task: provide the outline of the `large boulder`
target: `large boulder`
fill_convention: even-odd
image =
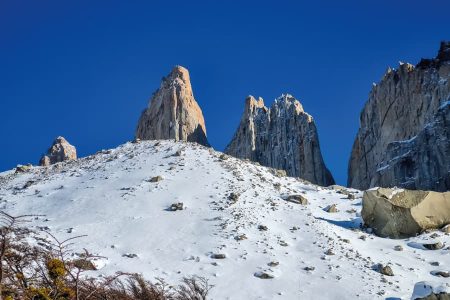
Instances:
[[[400,189],[376,188],[364,192],[362,204],[362,217],[365,224],[373,229],[376,234],[383,237],[396,238],[404,238],[414,236],[422,232],[427,229],[435,229],[440,228],[450,223],[450,192],[441,193],[430,191],[408,190]]]
[[[252,96],[247,97],[244,111],[238,128],[232,140],[225,150],[227,154],[240,158],[258,162],[262,165],[286,171],[288,175],[305,179],[313,183],[325,186],[334,184],[334,179],[325,165],[320,148],[317,129],[313,117],[305,112],[300,102],[291,95],[284,94],[275,100],[270,108],[266,107],[262,98],[256,99]]]
[[[136,138],[141,140],[170,139],[194,142],[207,146],[209,145],[207,140],[205,123],[201,108],[195,100],[192,89],[188,70],[180,66],[176,66],[167,77],[164,77],[158,90],[154,93],[147,109],[142,112],[136,131]]]
[[[377,186],[388,187],[399,187],[416,190],[450,191],[450,51],[450,42],[442,42],[437,57],[433,59],[423,60],[415,66],[402,62],[397,69],[389,68],[380,82],[374,85],[360,116],[360,127],[354,142],[349,163],[348,186],[359,189],[366,189]]]
[[[40,166],[48,166],[60,162],[70,160],[76,160],[77,158],[76,148],[72,145],[62,136],[58,136],[54,141],[52,145],[48,150],[46,155],[42,156],[39,163]]]

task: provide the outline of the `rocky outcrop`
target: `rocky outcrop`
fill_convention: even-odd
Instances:
[[[438,229],[450,223],[450,192],[441,193],[430,191],[423,191],[379,188],[365,191],[363,197],[361,214],[365,224],[373,229],[376,234],[383,237],[398,238],[412,237],[422,232],[427,229]]]
[[[180,66],[176,66],[169,75],[162,80],[160,87],[153,95],[148,108],[143,111],[139,120],[136,132],[136,138],[144,140],[165,139],[170,139],[194,142],[207,146],[208,144],[205,123],[202,112],[194,97],[192,89],[188,70]]]
[[[77,158],[76,148],[73,145],[69,144],[65,138],[59,135],[54,141],[52,145],[48,150],[46,155],[41,158],[39,164],[41,166],[48,166],[60,162],[70,160],[76,160]]]
[[[270,109],[265,106],[262,98],[256,99],[252,96],[247,97],[245,104],[245,109],[238,128],[231,142],[226,148],[225,153],[240,158],[248,159],[258,162],[262,165],[286,171],[289,176],[300,177],[316,184],[327,186],[334,183],[333,178],[325,165],[321,154],[316,126],[312,117],[304,111],[300,102],[290,95],[286,94],[276,99],[274,103]]]
[[[376,186],[391,187],[395,186],[413,189],[444,191],[450,190],[450,42],[442,42],[436,59],[424,59],[416,66],[404,63],[400,63],[398,70],[388,69],[381,82],[373,87],[368,100],[360,116],[360,128],[354,143],[349,164],[348,185],[355,188],[364,189]]]

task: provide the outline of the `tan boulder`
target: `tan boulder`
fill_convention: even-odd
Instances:
[[[450,192],[441,193],[430,191],[419,191],[399,189],[378,188],[365,191],[363,196],[362,207],[362,217],[366,225],[372,228],[376,234],[383,237],[396,238],[402,238],[414,236],[422,232],[427,229],[435,229],[440,228],[450,223]]]
[[[52,145],[48,150],[46,155],[41,158],[39,164],[41,166],[48,166],[60,162],[70,160],[76,160],[77,158],[76,148],[72,145],[63,137],[59,135],[54,141]]]

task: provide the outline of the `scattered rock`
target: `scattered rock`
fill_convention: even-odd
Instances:
[[[450,277],[450,273],[446,271],[433,271],[432,274],[436,276],[447,278]]]
[[[356,199],[356,195],[352,193],[349,193],[347,196],[348,199],[352,200]]]
[[[269,170],[274,176],[278,177],[282,178],[280,177],[285,177],[287,176],[287,172],[284,170],[279,169],[269,168]]]
[[[272,261],[268,263],[268,266],[273,267],[275,267],[279,265],[279,262],[277,261]]]
[[[386,266],[381,265],[383,264],[379,264],[376,266],[376,270],[380,273],[387,276],[394,276],[394,274],[390,266],[386,265]]]
[[[30,170],[32,166],[31,164],[26,164],[28,165],[19,165],[15,168],[15,172],[16,174],[19,173],[24,173]]]
[[[240,234],[242,235],[235,236],[235,240],[238,241],[240,241],[248,239],[246,235],[244,234]]]
[[[151,177],[153,178],[149,179],[149,182],[155,183],[156,182],[162,181],[163,179],[163,177],[158,175],[159,176]]]
[[[254,276],[259,278],[262,279],[272,279],[275,277],[265,272],[257,272],[253,274],[255,275]]]
[[[121,255],[124,257],[130,258],[134,258],[138,257],[138,255],[133,253],[128,253]]]
[[[286,198],[287,201],[292,202],[298,204],[304,205],[308,205],[309,203],[307,198],[301,195],[297,195],[299,194],[295,195],[291,195]]]
[[[422,244],[422,246],[429,250],[439,250],[443,248],[444,246],[444,244],[443,243],[439,241],[440,242],[432,243],[426,243]]]
[[[280,246],[287,247],[288,245],[288,243],[282,240],[280,240],[279,243]]]
[[[173,211],[182,210],[184,209],[184,206],[182,202],[180,202],[176,203],[171,204],[170,208],[169,206],[169,210]]]
[[[240,196],[240,194],[232,192],[232,193],[229,194],[228,199],[230,202],[235,203],[237,202]]]
[[[331,248],[329,249],[325,252],[325,254],[330,256],[335,255],[335,254]]]
[[[422,232],[427,229],[438,229],[450,222],[450,192],[441,193],[437,192],[417,191],[398,189],[377,188],[365,191],[362,203],[362,217],[366,225],[372,228],[376,234],[382,237],[401,238],[412,237]]]
[[[396,245],[394,248],[395,251],[403,251],[403,247],[400,245]]]
[[[337,209],[337,205],[336,204],[332,204],[332,205],[327,206],[324,210],[329,213],[336,213],[340,211]]]
[[[264,225],[258,225],[258,230],[263,231],[267,231],[268,229],[268,227]]]

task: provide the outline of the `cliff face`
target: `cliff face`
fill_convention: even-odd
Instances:
[[[161,86],[154,94],[147,109],[143,111],[138,123],[136,131],[136,137],[143,140],[166,139],[181,140],[195,142],[207,146],[209,145],[206,136],[206,130],[205,123],[202,112],[194,97],[192,89],[188,70],[180,66],[176,66],[168,76],[162,80]]]
[[[450,190],[450,86],[449,82],[450,66],[450,42],[442,42],[436,59],[424,59],[416,66],[401,63],[398,70],[389,69],[379,84],[374,86],[360,117],[360,128],[354,143],[349,164],[348,186],[356,188],[365,189],[376,186],[390,187],[395,186],[411,189],[418,189],[442,191]]]
[[[300,102],[290,95],[283,95],[276,100],[270,109],[265,106],[262,98],[257,100],[251,96],[246,99],[245,108],[240,124],[231,142],[224,152],[239,158],[244,158],[259,162],[262,165],[285,170],[289,176],[301,177],[313,183],[326,186],[334,183],[333,178],[325,165],[321,154],[316,126],[312,117],[304,111]]]

